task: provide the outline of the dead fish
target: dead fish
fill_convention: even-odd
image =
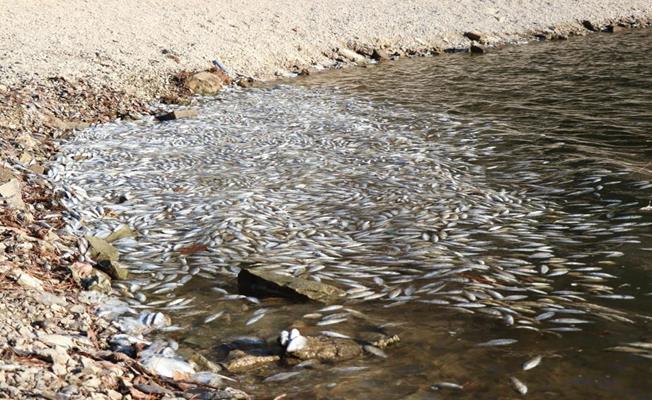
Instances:
[[[542,356],[539,355],[527,361],[522,365],[522,369],[526,371],[532,369],[536,367],[540,364],[542,360]]]
[[[264,379],[263,382],[274,382],[283,381],[289,379],[298,375],[302,373],[302,371],[294,371],[292,372],[283,372],[275,374]]]
[[[456,390],[463,390],[463,386],[455,383],[449,382],[439,382],[432,385],[430,387],[434,390],[449,389]]]
[[[365,351],[369,353],[382,358],[386,358],[388,357],[386,353],[381,349],[375,346],[371,345],[364,345],[363,348]]]
[[[520,395],[524,396],[528,393],[528,388],[525,384],[515,377],[510,377],[510,381],[513,387]]]
[[[519,341],[515,339],[504,338],[500,338],[502,339],[495,339],[485,342],[474,345],[477,347],[484,347],[503,346],[507,346],[515,343]]]

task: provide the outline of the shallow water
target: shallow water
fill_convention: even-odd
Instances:
[[[287,393],[289,398],[374,399],[499,398],[518,397],[508,380],[514,375],[528,386],[530,398],[648,399],[652,390],[652,359],[605,349],[630,342],[651,341],[652,213],[643,209],[652,198],[652,78],[650,47],[652,31],[647,30],[506,48],[481,56],[456,55],[403,61],[345,71],[333,71],[271,87],[223,93],[219,99],[202,101],[199,118],[159,124],[148,122],[110,124],[88,130],[64,144],[57,178],[63,187],[88,193],[70,202],[92,234],[106,234],[125,222],[139,231],[139,237],[118,242],[122,260],[132,271],[131,292],[147,296],[129,299],[135,308],[164,310],[182,330],[164,334],[218,362],[224,359],[221,344],[246,335],[273,341],[280,331],[293,324],[309,335],[328,329],[372,342],[382,333],[400,335],[401,343],[386,350],[387,360],[369,355],[354,361],[309,369],[285,381],[261,385],[265,378],[293,368],[274,367],[239,376],[242,388],[264,399]],[[322,306],[267,299],[238,299],[235,278],[242,261],[348,289],[346,322],[323,326],[307,316]],[[519,340],[505,347],[480,347],[476,344],[499,338]],[[520,365],[537,354],[544,357],[540,366],[524,372]],[[463,390],[430,388],[439,381],[463,384]],[[70,222],[79,233],[86,230],[71,215]],[[208,324],[203,320],[221,310],[224,314]],[[536,317],[553,309],[556,315],[539,321]],[[266,316],[247,326],[262,307]],[[579,328],[578,332],[557,332],[558,327]]]

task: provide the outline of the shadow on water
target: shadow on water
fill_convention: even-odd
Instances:
[[[474,399],[517,398],[509,377],[517,377],[528,386],[528,399],[650,399],[652,360],[606,349],[629,342],[652,341],[648,315],[652,315],[652,214],[641,210],[652,198],[652,31],[646,30],[505,48],[480,56],[450,56],[402,61],[352,70],[332,71],[270,88],[226,93],[224,102],[205,102],[199,120],[161,125],[119,125],[90,132],[66,146],[69,153],[85,149],[94,156],[71,173],[89,193],[109,198],[125,187],[137,199],[123,218],[154,238],[124,245],[125,259],[150,301],[193,297],[192,307],[167,310],[183,329],[166,335],[218,362],[224,360],[217,350],[220,344],[245,335],[274,341],[279,331],[293,324],[310,336],[327,329],[371,341],[381,332],[400,335],[401,343],[386,350],[390,358],[366,357],[334,365],[320,365],[282,382],[261,383],[268,376],[295,368],[275,366],[240,375],[242,387],[262,399],[288,393],[288,398],[351,399]],[[259,304],[223,295],[237,292],[234,281],[239,261],[252,259],[272,263],[294,274],[386,294],[374,300],[349,299],[345,305],[358,311],[341,324],[321,327],[308,317],[318,306],[265,299]],[[253,222],[250,237],[226,224],[227,217],[255,218],[256,201],[274,209],[259,230]],[[298,259],[291,263],[276,245],[259,245],[266,235],[294,229],[295,223],[304,233],[276,239],[294,251]],[[181,259],[169,249],[185,239],[207,244],[209,251]],[[380,241],[366,238],[364,220],[385,227],[383,214],[392,215]],[[355,238],[367,253],[339,252],[344,245],[331,242],[343,236]],[[480,347],[476,344],[498,338],[518,339],[515,344],[503,347]],[[156,292],[160,284],[194,274],[171,292]],[[541,365],[526,372],[521,364],[537,355],[544,356]],[[304,225],[304,215],[329,217],[333,221]],[[455,382],[465,389],[431,389],[436,382]],[[267,309],[265,318],[250,325],[244,324],[261,308]],[[534,318],[553,308],[559,322]],[[207,316],[224,310],[224,314],[213,322],[203,323]],[[438,263],[453,274],[437,278]],[[113,229],[116,223],[97,223],[97,230]],[[184,217],[160,217],[161,209]],[[582,328],[576,332],[558,332],[559,327]],[[113,182],[113,191],[106,193],[105,182]],[[106,169],[98,180],[97,164]],[[436,289],[443,277],[446,289]],[[563,322],[571,317],[587,322]],[[407,265],[390,264],[406,259]]]

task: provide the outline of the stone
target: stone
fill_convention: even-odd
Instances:
[[[482,54],[486,53],[486,51],[485,47],[477,44],[472,44],[470,48],[470,52],[474,54]]]
[[[0,186],[0,195],[5,202],[10,206],[17,209],[21,210],[25,210],[25,204],[22,199],[21,189],[20,184],[18,180],[14,178],[8,182]]]
[[[343,290],[327,284],[301,278],[287,276],[268,271],[258,270],[254,268],[242,268],[238,276],[238,285],[240,293],[250,296],[263,297],[279,297],[288,298],[297,301],[308,301],[310,300],[323,303],[331,303],[339,300],[346,294]]]
[[[53,346],[57,346],[61,347],[65,349],[69,349],[77,346],[76,345],[72,337],[64,335],[52,334],[39,334],[38,337],[40,341],[49,345]]]
[[[591,21],[587,20],[583,20],[581,23],[587,30],[592,31],[597,31],[599,30]]]
[[[237,85],[244,88],[248,88],[254,86],[254,84],[255,82],[253,78],[247,77],[248,78],[243,78],[237,81]]]
[[[374,49],[371,55],[371,58],[379,62],[388,60],[390,59],[390,55],[388,51],[384,49]]]
[[[228,355],[231,359],[225,366],[228,371],[234,373],[249,371],[280,361],[280,357],[275,355],[269,356],[259,356],[247,354],[239,350],[234,350]]]
[[[134,387],[140,391],[144,393],[151,394],[162,394],[160,395],[170,394],[170,391],[158,385],[154,384],[135,384]]]
[[[42,281],[21,270],[16,268],[11,271],[9,275],[21,286],[28,289],[33,289],[39,291],[43,291],[43,286]]]
[[[617,24],[611,24],[607,26],[606,25],[605,31],[611,33],[615,33],[625,31],[626,29],[625,27]]]
[[[292,352],[290,356],[302,360],[311,360],[315,359],[321,362],[327,362],[346,361],[363,355],[363,348],[353,340],[347,339],[341,339],[322,336],[313,337],[309,335],[306,339],[305,345],[301,348]]]
[[[42,165],[38,164],[32,164],[29,168],[31,171],[35,173],[40,175],[44,174],[45,170],[45,169]]]
[[[186,79],[185,83],[185,87],[195,94],[206,95],[216,95],[230,80],[227,75],[220,71],[216,71],[212,72],[208,71],[204,71],[195,74]]]
[[[116,261],[118,260],[119,256],[118,250],[113,246],[105,239],[93,236],[86,236],[86,238],[89,243],[90,251],[90,255],[92,259],[99,261],[105,260]]]
[[[60,296],[44,291],[37,292],[33,295],[34,299],[38,301],[38,302],[47,306],[58,305],[65,305],[68,303],[64,297]]]
[[[466,37],[472,41],[481,41],[482,37],[482,35],[480,32],[474,31],[468,31],[470,32],[465,32],[464,35]]]
[[[367,59],[362,55],[352,50],[345,48],[339,48],[338,51],[339,55],[351,61],[355,62],[359,64],[363,64],[367,62]]]
[[[186,118],[192,118],[198,115],[197,111],[193,109],[184,109],[182,110],[177,110],[167,113],[156,116],[156,119],[162,122],[165,121],[176,120]]]
[[[79,286],[85,290],[93,290],[105,293],[110,293],[112,289],[111,286],[111,278],[105,273],[99,270],[92,268],[89,263],[76,262],[68,267],[71,272],[73,279]]]
[[[137,233],[127,225],[123,225],[117,229],[104,239],[108,242],[111,243],[127,237],[136,237]]]
[[[116,261],[102,260],[97,263],[97,268],[103,272],[109,275],[112,279],[119,280],[124,280],[128,278],[129,274],[128,269]]]
[[[221,367],[209,360],[201,354],[195,352],[190,358],[189,360],[197,365],[201,370],[210,372],[217,373],[221,371]]]

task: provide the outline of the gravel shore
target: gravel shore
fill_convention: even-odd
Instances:
[[[207,79],[218,79],[217,87],[229,82],[224,72],[243,85],[252,80],[268,80],[399,57],[440,54],[453,51],[490,51],[492,46],[534,40],[554,40],[596,31],[648,26],[652,20],[651,0],[608,0],[527,2],[511,0],[408,0],[399,2],[380,0],[365,2],[346,0],[292,2],[285,0],[165,1],[161,0],[78,2],[28,0],[3,4],[0,8],[0,157],[0,332],[3,359],[0,363],[0,398],[104,399],[189,397],[204,398],[245,398],[245,394],[219,385],[220,389],[157,376],[108,342],[119,332],[117,325],[97,316],[94,309],[104,299],[82,291],[70,272],[79,258],[79,239],[63,233],[62,208],[46,175],[48,159],[57,151],[53,140],[90,124],[157,113],[152,103],[188,103],[193,92],[203,92],[204,78],[192,82],[195,72],[211,70]],[[226,68],[214,67],[213,59]]]

